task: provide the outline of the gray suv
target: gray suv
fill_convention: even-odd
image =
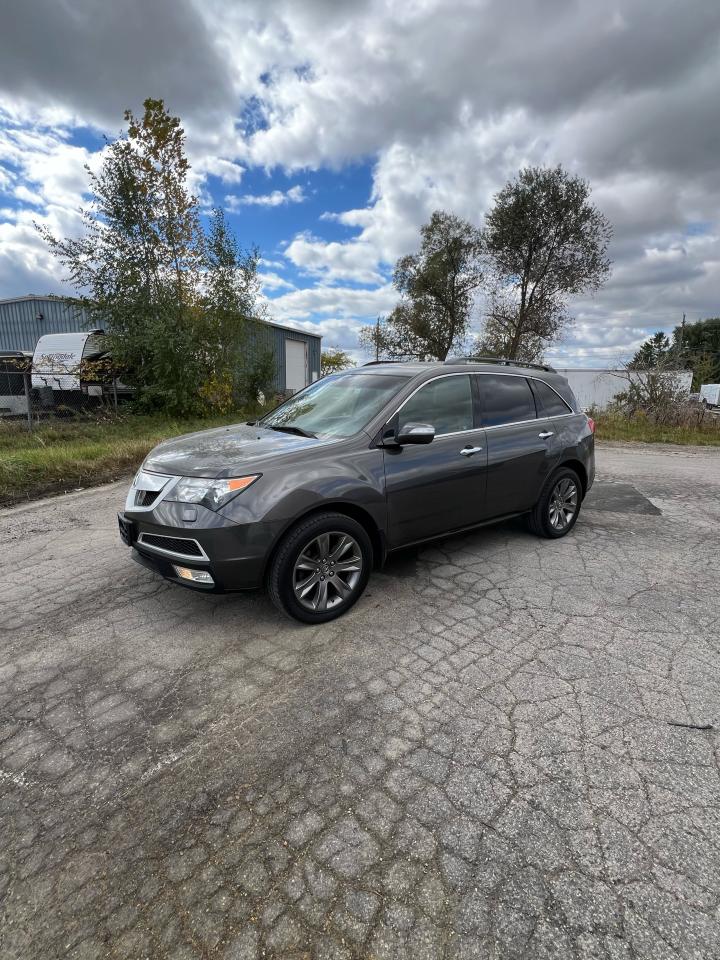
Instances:
[[[454,360],[443,363],[379,363],[326,377],[305,388],[257,422],[207,430],[161,443],[149,454],[133,482],[119,520],[121,536],[139,562],[178,584],[209,591],[235,591],[266,586],[273,601],[287,615],[309,623],[329,621],[347,611],[363,592],[373,567],[382,565],[388,552],[520,514],[527,514],[530,527],[537,535],[558,539],[573,529],[583,500],[594,479],[594,424],[579,408],[566,380],[549,367],[500,361],[474,362]]]

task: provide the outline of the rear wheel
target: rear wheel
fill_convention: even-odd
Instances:
[[[286,534],[273,559],[268,575],[268,592],[274,604],[287,616],[308,623],[327,622],[345,613],[357,600],[365,589],[372,564],[372,546],[366,530],[355,520],[341,514],[330,512],[316,515],[300,522]]]
[[[553,539],[565,536],[575,525],[580,509],[582,498],[582,488],[578,475],[571,468],[561,468],[553,473],[546,482],[535,506],[529,515],[529,527],[537,535]]]

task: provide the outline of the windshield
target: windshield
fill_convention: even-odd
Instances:
[[[358,432],[378,413],[388,401],[409,379],[405,376],[378,374],[354,374],[341,373],[325,377],[306,388],[259,421],[259,425],[268,428],[285,430],[325,438],[345,438]]]

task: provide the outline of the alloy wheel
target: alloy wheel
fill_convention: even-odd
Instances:
[[[551,493],[549,503],[549,518],[551,526],[556,530],[563,530],[570,524],[577,511],[578,505],[578,489],[576,483],[568,477],[564,477],[556,484]]]
[[[337,530],[321,534],[308,542],[300,552],[293,569],[293,589],[295,597],[299,604],[310,611],[323,612],[338,606],[350,598],[360,582],[363,566],[363,556],[357,541],[349,534]]]

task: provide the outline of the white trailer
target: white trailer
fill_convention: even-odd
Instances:
[[[700,387],[700,402],[704,403],[706,406],[715,408],[720,406],[720,384],[705,384]]]
[[[36,389],[48,388],[58,392],[83,392],[97,395],[98,391],[85,384],[81,375],[83,361],[98,360],[108,353],[103,331],[96,330],[89,332],[78,332],[49,334],[40,337],[34,350],[32,362],[32,387]],[[101,387],[98,395],[102,395]]]

